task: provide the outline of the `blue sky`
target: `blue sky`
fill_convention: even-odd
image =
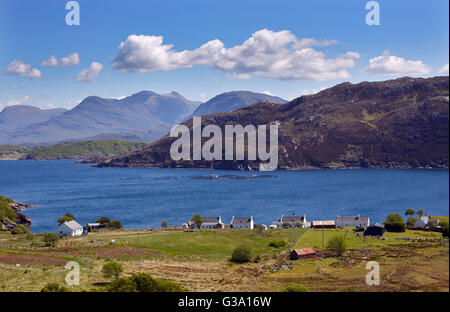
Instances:
[[[0,109],[8,105],[25,104],[44,108],[57,107],[70,108],[89,95],[118,98],[143,90],[149,90],[161,93],[176,91],[193,100],[206,100],[220,93],[235,90],[266,92],[289,99],[346,81],[353,82],[383,80],[407,75],[425,77],[448,74],[449,32],[449,2],[444,0],[379,1],[381,26],[368,26],[365,21],[368,12],[365,8],[367,1],[355,0],[278,1],[212,0],[169,1],[133,0],[126,1],[80,0],[80,26],[67,26],[66,21],[66,0],[3,0],[0,5]],[[68,62],[69,66],[45,66],[41,63],[54,55],[60,65],[61,59],[74,53],[78,55],[79,61]],[[155,42],[157,36],[164,38],[162,43]],[[304,42],[305,38],[314,39],[314,42]],[[208,47],[201,47],[209,42]]]

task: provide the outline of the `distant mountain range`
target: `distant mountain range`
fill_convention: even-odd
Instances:
[[[247,91],[235,91],[233,92],[223,93],[200,105],[197,108],[192,115],[195,116],[202,116],[215,113],[228,112],[257,102],[266,100],[277,104],[283,104],[287,102],[287,101],[278,97],[268,95],[264,94],[251,92]]]
[[[448,168],[449,156],[449,76],[424,79],[420,78],[404,78],[379,82],[343,83],[313,95],[303,96],[288,103],[280,105],[265,101],[259,102],[230,112],[205,116],[202,125],[214,124],[220,126],[223,131],[226,124],[257,125],[277,123],[279,127],[279,169],[331,168]],[[98,163],[98,167],[157,167],[202,168],[252,170],[259,168],[259,161],[173,161],[170,156],[170,148],[175,139],[166,136],[147,147]],[[192,129],[192,119],[184,123]]]
[[[200,102],[190,101],[178,93],[160,94],[149,91],[143,91],[122,99],[108,99],[92,96],[85,99],[70,111],[62,109],[43,110],[30,106],[14,106],[5,108],[0,114],[0,144],[19,144],[23,145],[50,144],[91,140],[106,140],[115,139],[133,141],[151,142],[165,135],[174,124],[182,122],[193,114],[203,114],[202,112],[216,112],[227,111],[247,105],[261,100],[268,99],[277,103],[284,103],[282,99],[262,94],[244,91],[224,93],[199,106]]]

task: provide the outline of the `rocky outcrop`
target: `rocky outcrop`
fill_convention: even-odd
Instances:
[[[15,221],[12,221],[8,218],[0,218],[0,227],[1,231],[10,231],[16,227],[18,225],[24,225],[30,227],[32,224],[31,219],[25,215],[19,212],[26,208],[33,207],[37,207],[35,206],[23,204],[15,201],[13,201],[9,203],[9,207],[16,212],[16,217]]]

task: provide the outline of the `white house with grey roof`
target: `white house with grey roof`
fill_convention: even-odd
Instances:
[[[341,216],[337,215],[336,220],[336,226],[341,227],[366,227],[370,226],[370,218],[366,216],[359,216],[361,215],[353,216]]]
[[[288,223],[293,227],[298,227],[299,223],[303,225],[300,227],[306,228],[311,226],[311,223],[306,220],[306,215],[300,216],[293,215],[291,216],[287,216],[281,215],[283,216],[279,219],[275,219],[272,223],[273,226],[278,228],[282,228],[284,224]]]
[[[248,218],[238,218],[234,216],[233,215],[231,222],[231,227],[234,229],[248,229],[253,230],[254,228],[254,223],[253,218],[252,216]]]
[[[224,222],[223,224],[220,216],[218,217],[202,217],[203,221],[203,222],[200,228],[203,229],[220,229],[224,228]]]
[[[56,235],[67,236],[81,236],[83,233],[83,228],[77,221],[73,220],[69,221],[67,221],[59,225],[55,231]]]

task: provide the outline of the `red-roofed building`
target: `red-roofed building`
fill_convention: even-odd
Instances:
[[[312,258],[316,257],[317,253],[313,248],[305,248],[301,249],[296,249],[292,250],[290,256],[290,260],[299,260]]]

